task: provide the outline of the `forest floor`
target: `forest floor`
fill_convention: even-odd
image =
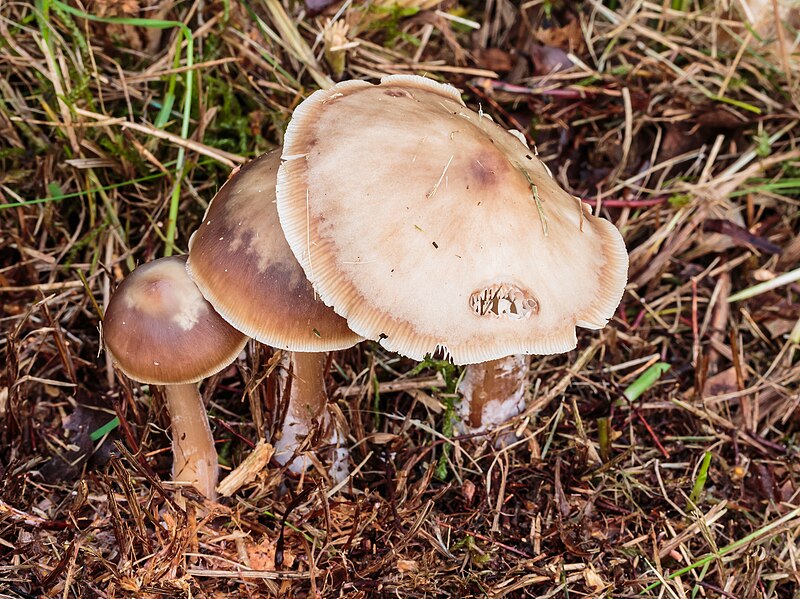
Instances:
[[[0,9],[0,597],[692,597],[800,597],[800,394],[800,144],[800,59],[792,55],[798,15],[778,30],[773,1],[452,1],[190,0],[5,0]],[[351,475],[339,490],[322,472],[292,480],[277,464],[252,474],[239,490],[213,504],[170,483],[169,419],[158,389],[132,382],[114,370],[100,343],[101,314],[118,282],[137,265],[169,253],[184,253],[209,201],[235,166],[279,145],[294,107],[316,89],[348,77],[375,80],[385,73],[419,73],[458,87],[468,105],[527,135],[562,185],[620,228],[630,252],[630,280],[617,315],[603,331],[580,330],[576,351],[532,359],[527,411],[510,424],[519,441],[498,449],[494,435],[454,436],[451,425],[460,368],[432,359],[418,365],[369,342],[335,354],[329,380],[332,406],[347,424]],[[202,385],[224,473],[237,467],[275,427],[268,385],[260,384],[272,365],[270,350],[252,341],[236,363]]]

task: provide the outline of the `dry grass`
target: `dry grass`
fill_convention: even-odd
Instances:
[[[741,22],[739,1],[508,2],[346,2],[309,17],[302,4],[268,0],[218,2],[37,0],[0,2],[0,287],[3,364],[0,379],[0,597],[316,596],[481,597],[798,597],[800,338],[800,289],[795,282],[733,303],[729,295],[800,266],[800,148],[797,143],[800,60]],[[233,166],[278,144],[293,107],[311,91],[336,79],[420,72],[452,83],[503,125],[524,130],[562,183],[618,224],[631,250],[631,282],[615,321],[601,333],[585,332],[572,354],[533,360],[528,413],[512,423],[521,441],[498,451],[490,438],[455,439],[448,428],[456,369],[433,361],[420,367],[368,343],[336,355],[330,379],[337,408],[349,426],[352,477],[337,494],[322,473],[294,481],[276,467],[253,473],[237,492],[213,506],[169,483],[167,419],[159,393],[115,374],[98,344],[101,313],[117,283],[135,264],[183,250],[209,199]],[[268,349],[251,344],[244,359],[204,385],[223,464],[234,469],[273,428]],[[629,385],[658,361],[671,368],[639,395]],[[554,75],[543,71],[569,57],[574,66]],[[91,435],[116,416],[121,424],[105,436]],[[114,22],[85,19],[82,11]]]

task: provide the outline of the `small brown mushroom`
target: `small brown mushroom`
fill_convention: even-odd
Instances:
[[[235,359],[246,343],[246,337],[226,323],[203,297],[186,273],[184,256],[159,259],[139,267],[122,281],[111,299],[103,321],[103,335],[107,349],[117,367],[130,378],[140,382],[164,386],[168,410],[170,415],[173,452],[173,480],[192,484],[208,498],[215,499],[218,476],[217,455],[206,412],[196,383],[221,370]]]
[[[349,329],[345,321],[319,300],[284,238],[275,207],[275,183],[281,155],[279,149],[255,159],[234,173],[213,199],[200,226],[190,239],[187,269],[204,296],[231,325],[264,344],[288,351],[284,371],[291,374],[291,381],[280,389],[289,388],[288,407],[279,439],[273,440],[276,460],[298,473],[310,463],[306,457],[296,455],[300,441],[313,430],[320,430],[325,441],[332,443],[339,439],[327,410],[327,395],[324,384],[326,352],[351,347],[362,339]]]

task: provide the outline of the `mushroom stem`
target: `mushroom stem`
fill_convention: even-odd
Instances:
[[[216,496],[216,488],[218,480],[218,466],[217,455],[206,411],[196,384],[191,383],[165,386],[165,394],[171,422],[173,457],[173,480],[192,483],[195,488],[208,498],[214,500]]]
[[[291,460],[299,446],[299,442],[312,430],[315,422],[324,430],[328,426],[329,417],[326,409],[327,403],[327,394],[324,381],[325,369],[327,357],[325,352],[290,352],[287,359],[286,370],[291,379],[288,383],[290,388],[288,405],[281,431],[280,439],[275,443],[275,458],[283,465]],[[307,467],[309,461],[305,458],[293,460],[290,469],[298,474]],[[281,380],[281,393],[286,387],[286,382]]]
[[[513,355],[483,363],[471,364],[466,367],[465,374],[458,388],[463,398],[459,408],[459,415],[464,429],[474,432],[481,431],[498,427],[523,411],[525,403],[524,398],[528,371],[529,357],[524,355]]]
[[[314,420],[318,420],[326,413],[325,409],[327,405],[327,394],[324,380],[327,357],[326,352],[293,352],[290,357],[291,371],[292,378],[289,407],[296,419],[307,423],[308,429],[312,426]]]

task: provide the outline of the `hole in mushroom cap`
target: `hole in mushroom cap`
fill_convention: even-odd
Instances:
[[[476,290],[469,297],[470,306],[477,315],[483,317],[508,318],[513,320],[520,319],[526,319],[539,313],[539,302],[533,294],[513,284],[501,283],[496,283],[487,287]]]

